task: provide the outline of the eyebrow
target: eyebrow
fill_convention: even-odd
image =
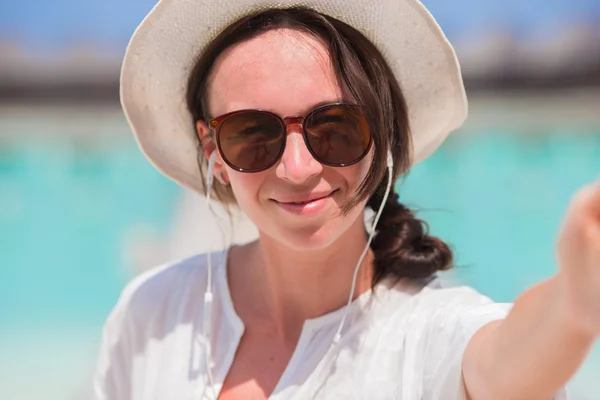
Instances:
[[[325,105],[331,104],[335,104],[340,103],[345,101],[340,98],[336,98],[338,99],[333,99],[321,101],[310,105],[303,110],[301,114],[292,116],[306,116],[310,112],[315,109]],[[280,115],[274,110],[270,108],[255,108],[245,107],[237,110],[228,111],[228,113],[231,112],[246,110],[257,110],[268,111],[277,115],[283,118],[289,116],[284,116]],[[208,120],[214,119],[216,116],[209,116]]]
[[[343,102],[343,99],[335,99],[333,100],[327,100],[315,103],[311,105],[304,110],[302,115],[305,116],[311,111],[317,108],[330,104],[334,104]]]

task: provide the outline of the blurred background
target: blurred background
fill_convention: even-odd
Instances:
[[[138,150],[118,104],[118,72],[128,39],[139,22],[154,5],[154,0],[54,0],[0,1],[0,399],[88,399],[103,323],[123,287],[136,274],[166,261],[205,250],[208,229],[219,221],[207,218],[200,199],[187,193],[154,170]],[[470,98],[470,116],[466,125],[452,136],[435,155],[416,167],[398,189],[404,202],[420,210],[420,216],[430,223],[432,232],[451,243],[456,251],[458,268],[447,276],[452,282],[469,284],[498,301],[511,301],[528,286],[555,273],[554,239],[570,198],[577,189],[600,175],[600,2],[596,0],[454,0],[424,0],[458,50]],[[574,400],[600,400],[600,349],[599,345],[569,385]],[[233,240],[244,240],[253,235],[253,227],[238,222]],[[211,239],[217,248],[230,239],[224,235]]]

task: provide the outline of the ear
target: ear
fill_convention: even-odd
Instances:
[[[213,152],[217,152],[214,169],[214,175],[220,182],[224,181],[228,183],[229,181],[224,163],[219,152],[218,151],[214,137],[211,133],[211,131],[205,121],[200,120],[196,122],[196,130],[202,144],[202,148],[207,161],[212,153]]]
[[[215,141],[213,136],[211,136],[211,131],[205,121],[200,120],[196,122],[196,130],[203,148],[204,154],[207,159],[209,158],[212,152],[217,150]]]

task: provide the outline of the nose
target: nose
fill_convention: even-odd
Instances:
[[[276,168],[276,173],[279,178],[286,180],[292,183],[298,184],[305,183],[322,172],[323,168],[322,164],[315,160],[306,145],[302,133],[302,128],[300,124],[291,124],[287,126],[287,132],[286,145],[281,160]]]

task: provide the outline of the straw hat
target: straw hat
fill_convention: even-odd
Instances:
[[[199,53],[223,28],[243,16],[254,11],[276,7],[306,6],[336,18],[354,27],[376,45],[390,66],[399,82],[407,103],[413,144],[412,160],[414,164],[425,159],[442,143],[449,133],[459,127],[467,117],[467,101],[459,66],[454,50],[432,16],[420,2],[416,0],[160,0],[136,30],[128,46],[122,67],[120,94],[123,108],[140,148],[153,165],[167,176],[185,187],[202,193],[203,187],[198,169],[194,122],[186,107],[186,93],[188,76]]]

